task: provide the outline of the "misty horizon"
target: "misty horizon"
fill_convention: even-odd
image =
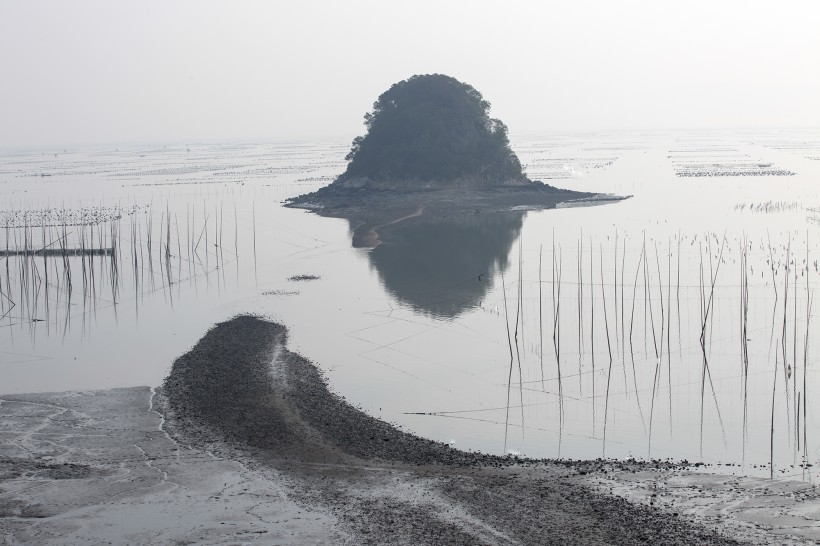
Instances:
[[[509,126],[510,133],[698,129],[810,128],[820,126],[820,74],[812,68],[819,48],[815,30],[820,20],[820,5],[805,2],[788,11],[757,3],[695,3],[680,9],[637,3],[612,5],[595,2],[550,7],[517,2],[500,10],[488,2],[465,7],[428,2],[382,10],[375,2],[358,2],[352,5],[318,2],[297,5],[176,3],[146,10],[143,5],[96,2],[34,4],[18,2],[0,6],[0,61],[5,81],[0,88],[0,147],[118,143],[282,139],[314,137],[349,139],[364,133],[363,118],[379,95],[393,84],[416,74],[444,73],[474,86],[493,105],[491,113]]]

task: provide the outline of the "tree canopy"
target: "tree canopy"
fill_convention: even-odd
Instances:
[[[414,75],[393,85],[374,102],[373,110],[365,115],[366,135],[356,138],[347,157],[349,164],[340,181],[361,179],[401,186],[419,182],[431,182],[444,185],[457,182],[473,185],[495,185],[526,182],[519,160],[510,148],[506,127],[502,121],[489,117],[490,105],[474,87],[445,75]]]

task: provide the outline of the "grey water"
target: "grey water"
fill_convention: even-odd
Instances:
[[[93,147],[67,150],[8,150],[0,152],[0,292],[0,392],[87,390],[161,383],[175,357],[189,349],[213,323],[247,311],[267,316],[289,326],[289,346],[321,366],[332,389],[371,413],[427,437],[467,449],[541,457],[671,458],[725,465],[721,470],[769,475],[771,460],[777,475],[810,479],[820,448],[817,393],[818,335],[814,296],[818,280],[820,197],[818,190],[820,132],[773,131],[519,135],[512,143],[530,177],[571,189],[633,196],[629,200],[596,206],[467,215],[397,225],[383,243],[372,250],[352,248],[349,222],[282,207],[282,200],[327,185],[344,167],[345,143],[332,141]],[[91,245],[119,247],[116,261],[108,254],[27,257],[16,251],[61,243],[72,249]]]

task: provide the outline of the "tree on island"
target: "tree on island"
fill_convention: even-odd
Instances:
[[[382,187],[400,189],[411,189],[417,187],[481,187],[526,184],[530,182],[523,173],[520,162],[510,147],[505,123],[489,116],[490,105],[474,87],[445,75],[414,75],[393,85],[374,102],[373,111],[365,115],[366,135],[356,138],[346,158],[349,162],[346,170],[335,182],[345,187]]]

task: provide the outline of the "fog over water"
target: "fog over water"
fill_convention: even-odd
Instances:
[[[820,71],[816,70],[820,3],[798,1],[785,7],[753,2],[691,3],[672,9],[649,3],[496,4],[421,2],[387,8],[380,2],[226,3],[5,2],[0,9],[0,392],[16,393],[160,385],[170,365],[215,323],[240,313],[259,313],[289,327],[288,347],[317,363],[335,391],[373,415],[465,449],[553,457],[684,458],[744,465],[741,471],[764,473],[766,462],[784,475],[804,477],[820,460],[820,404],[816,404],[819,322],[816,318],[820,209]],[[512,144],[530,178],[574,190],[634,196],[626,201],[599,206],[424,218],[395,226],[374,250],[352,247],[352,224],[280,206],[283,200],[324,187],[343,171],[350,140],[363,133],[362,116],[390,84],[419,73],[445,73],[472,85],[493,103],[492,115],[509,125]]]
[[[362,133],[361,116],[388,85],[417,73],[445,73],[471,84],[493,103],[493,114],[506,122],[512,132],[666,128],[820,126],[820,72],[814,69],[820,48],[820,5],[810,1],[779,4],[734,1],[675,4],[644,2],[500,3],[423,1],[389,6],[374,1],[113,3],[101,1],[0,3],[0,146],[156,141],[247,139],[325,135],[348,139]]]
[[[738,465],[732,471],[768,475],[771,457],[778,475],[812,479],[807,470],[820,463],[820,407],[817,403],[820,323],[814,303],[818,287],[820,136],[817,131],[771,130],[649,133],[550,133],[512,140],[529,176],[576,190],[632,195],[631,199],[599,206],[413,217],[385,231],[383,243],[373,250],[352,247],[350,222],[280,206],[282,200],[324,186],[344,168],[345,141],[314,139],[266,144],[68,147],[66,152],[45,148],[0,155],[0,344],[2,391],[13,393],[82,390],[161,384],[175,358],[189,349],[213,324],[250,311],[288,326],[288,347],[319,365],[334,391],[371,413],[426,437],[492,453],[512,451],[535,457],[665,457]],[[56,253],[31,253],[32,248],[54,249]]]

